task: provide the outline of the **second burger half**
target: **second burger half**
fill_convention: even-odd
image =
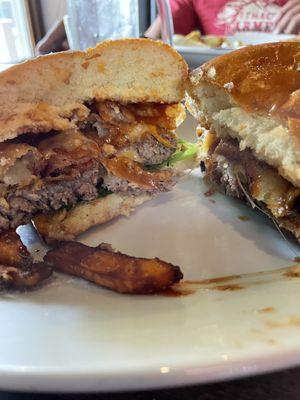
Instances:
[[[267,213],[279,226],[289,231],[300,241],[300,42],[282,42],[248,47],[214,59],[191,73],[187,97],[187,107],[200,124],[198,132],[200,137],[202,166],[207,181],[223,188],[226,194],[243,200]]]

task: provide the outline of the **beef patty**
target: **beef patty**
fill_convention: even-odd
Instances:
[[[29,222],[33,214],[42,211],[57,210],[65,206],[70,207],[81,201],[90,201],[98,197],[97,186],[101,180],[101,170],[98,163],[94,162],[89,164],[84,172],[80,173],[80,176],[75,179],[64,180],[56,182],[47,179],[23,188],[16,186],[10,188],[0,202],[0,231],[6,230]]]
[[[71,207],[82,201],[90,201],[98,197],[98,191],[97,186],[101,185],[113,192],[121,192],[131,195],[139,195],[148,192],[142,188],[139,188],[127,181],[116,177],[107,172],[98,160],[92,159],[86,165],[74,166],[64,171],[61,175],[55,176],[48,176],[40,179],[28,186],[22,187],[15,185],[5,188],[0,199],[0,232],[6,230],[10,229],[29,222],[35,213],[43,211],[58,210],[64,207]],[[158,164],[168,159],[174,150],[166,147],[154,139],[149,139],[145,141],[141,141],[136,144],[137,150],[139,154],[143,155],[146,164]],[[151,191],[151,195],[156,193],[154,192],[170,190],[177,180],[177,176],[174,172],[174,179],[171,181],[161,182],[158,190]]]
[[[168,141],[173,147],[165,147],[162,143],[158,142],[155,138],[151,136],[145,140],[141,141],[136,144],[136,149],[138,154],[142,161],[146,165],[155,165],[160,164],[169,159],[176,149],[177,142],[174,136],[168,135],[164,135]]]

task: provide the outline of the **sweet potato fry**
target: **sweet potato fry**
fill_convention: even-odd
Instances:
[[[151,259],[137,258],[113,251],[110,245],[102,244],[93,248],[77,242],[63,242],[56,248],[49,251],[44,258],[44,262],[50,266],[56,271],[77,276],[93,282],[98,285],[106,287],[121,293],[144,294],[152,293],[161,291],[169,287],[183,278],[180,268],[157,258]]]
[[[32,257],[16,232],[11,230],[0,234],[0,265],[11,266],[24,269],[28,268],[33,262]]]
[[[27,290],[35,287],[50,276],[52,272],[51,268],[43,263],[38,263],[32,265],[30,269],[26,270],[22,270],[11,266],[0,265],[0,289],[4,289]]]

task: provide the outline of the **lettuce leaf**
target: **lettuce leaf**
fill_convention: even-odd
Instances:
[[[199,148],[199,144],[197,143],[191,143],[186,141],[182,139],[178,139],[178,143],[176,151],[165,161],[159,164],[146,166],[144,167],[148,170],[157,170],[167,166],[168,167],[173,166],[178,162],[187,160],[193,158],[198,155]]]
[[[97,198],[103,198],[113,193],[114,192],[112,192],[106,188],[100,185],[101,186],[97,186],[98,196]],[[68,211],[72,210],[75,207],[79,204],[80,204],[86,201],[80,200],[74,205],[65,205],[60,208]]]
[[[107,196],[108,195],[112,194],[112,192],[105,187],[101,186],[98,186],[97,188],[98,194],[98,198],[102,198]]]
[[[198,154],[199,146],[197,143],[191,143],[181,139],[178,140],[178,145],[176,150],[172,155],[166,162],[167,167],[168,166],[173,166],[176,162],[186,160],[191,158]]]

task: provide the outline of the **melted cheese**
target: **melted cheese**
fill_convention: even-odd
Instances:
[[[134,161],[141,163],[143,162],[141,158],[135,149],[131,148],[127,148],[127,149],[122,150],[119,152],[118,153],[118,157],[125,157]]]
[[[155,139],[166,147],[170,148],[174,148],[174,144],[170,143],[166,138],[162,136],[163,135],[159,133],[157,127],[152,125],[148,125],[148,128],[150,133]]]
[[[211,131],[206,131],[203,135],[203,140],[201,148],[202,152],[206,155],[208,152],[210,148],[214,143],[216,140],[216,136],[215,134],[210,132]]]
[[[270,168],[266,169],[261,169],[258,174],[257,177],[252,184],[250,188],[251,195],[255,200],[264,202],[268,208],[276,218],[288,215],[292,210],[296,199],[300,194],[300,189],[296,188],[290,183],[279,175],[275,170]]]
[[[154,137],[158,142],[169,148],[174,148],[174,144],[169,141],[166,137],[163,137],[162,133],[159,132],[159,128],[157,126],[149,124],[143,123],[139,123],[129,126],[131,127],[126,127],[127,134],[130,139],[131,142],[134,143],[150,135]]]

